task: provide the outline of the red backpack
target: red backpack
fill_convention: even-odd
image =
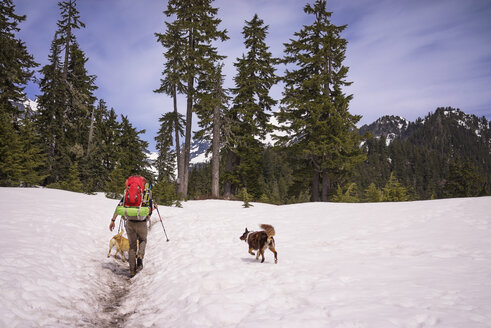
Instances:
[[[141,176],[130,176],[126,181],[126,186],[124,196],[124,206],[137,207],[141,206],[145,189],[146,179]]]

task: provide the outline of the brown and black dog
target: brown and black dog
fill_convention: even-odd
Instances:
[[[277,262],[277,253],[275,249],[275,242],[273,236],[275,235],[275,231],[273,226],[266,224],[261,224],[260,227],[265,231],[261,231],[253,232],[255,231],[250,231],[246,228],[244,233],[240,238],[240,240],[244,240],[248,244],[249,248],[249,253],[252,255],[256,255],[257,260],[261,254],[262,258],[261,264],[265,260],[264,256],[264,252],[268,247],[274,254],[276,264]],[[257,250],[257,254],[254,254],[253,250]]]

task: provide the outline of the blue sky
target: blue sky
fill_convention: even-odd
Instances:
[[[345,91],[355,96],[349,107],[351,113],[364,116],[359,124],[371,123],[382,115],[400,115],[411,121],[424,116],[441,106],[451,106],[491,120],[491,0],[327,0],[328,10],[333,12],[332,20],[335,25],[349,25],[342,36],[348,40],[345,65],[349,67],[348,79],[354,83]],[[147,131],[143,138],[150,142],[150,151],[154,150],[154,137],[158,128],[158,118],[164,113],[172,110],[172,100],[165,95],[152,93],[159,87],[163,64],[162,47],[156,41],[154,33],[164,31],[166,0],[78,0],[77,5],[86,28],[75,31],[78,42],[88,58],[87,67],[89,74],[96,75],[97,97],[102,99],[119,114],[127,115],[134,126]],[[315,1],[291,0],[216,0],[214,4],[222,21],[220,27],[228,30],[229,40],[218,45],[219,52],[228,57],[225,61],[226,87],[233,87],[234,61],[245,51],[241,32],[245,21],[251,19],[255,13],[269,25],[268,46],[275,57],[283,56],[283,46],[303,25],[312,23],[312,18],[303,12],[304,5]],[[14,0],[17,14],[27,15],[27,20],[21,24],[18,36],[25,42],[29,51],[41,65],[45,65],[60,13],[56,0]],[[277,85],[270,91],[273,98],[280,100],[283,86]],[[34,84],[26,89],[28,96],[33,99],[39,92]],[[180,111],[185,113],[185,102],[183,97],[179,102]],[[277,66],[277,73],[281,74],[283,67]]]

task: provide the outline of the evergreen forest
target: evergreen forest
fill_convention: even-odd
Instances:
[[[93,92],[98,89],[97,77],[87,70],[88,56],[77,41],[77,36],[89,28],[77,8],[77,0],[66,0],[59,3],[59,19],[47,55],[48,63],[41,67],[29,52],[25,43],[17,37],[21,24],[27,17],[17,13],[13,0],[1,0],[0,8],[0,150],[3,155],[0,164],[0,186],[19,187],[39,186],[88,193],[103,192],[110,198],[120,198],[127,176],[142,175],[152,182],[154,198],[161,204],[172,205],[188,199],[220,198],[280,204],[314,201],[359,202],[399,201],[491,195],[491,134],[489,121],[450,107],[440,107],[423,118],[400,125],[400,118],[387,116],[369,125],[356,127],[362,116],[350,114],[349,106],[353,96],[345,91],[350,84],[349,69],[345,64],[348,42],[342,35],[348,25],[333,25],[326,0],[317,0],[305,5],[303,14],[309,17],[310,25],[304,25],[285,42],[282,58],[273,57],[267,42],[269,26],[258,14],[245,21],[243,28],[243,54],[234,61],[233,87],[224,87],[224,57],[219,47],[229,39],[227,30],[222,27],[219,12],[211,0],[168,0],[163,16],[165,31],[152,31],[163,52],[162,62],[155,63],[156,70],[163,70],[161,80],[156,82],[154,92],[173,99],[173,110],[163,109],[155,139],[157,154],[152,159],[142,131]],[[190,162],[192,142],[207,142],[210,161],[194,165]],[[36,82],[39,86],[36,110],[25,105],[25,85]],[[271,88],[280,82],[284,86],[281,99],[272,99]],[[199,130],[193,132],[193,119],[197,119]]]

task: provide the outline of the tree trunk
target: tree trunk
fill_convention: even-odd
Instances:
[[[225,169],[226,172],[230,172],[233,170],[233,166],[234,156],[233,152],[229,149],[230,150],[227,150],[226,158]],[[225,199],[231,199],[232,195],[232,187],[231,182],[232,181],[228,180],[224,182],[224,195],[223,195]]]
[[[92,107],[92,110],[90,127],[88,140],[87,153],[87,157],[89,157],[91,148],[91,146],[93,138],[94,119],[94,111],[95,107]]]
[[[190,150],[192,127],[193,100],[194,88],[194,51],[195,47],[194,40],[194,30],[191,28],[189,31],[189,49],[188,49],[190,56],[190,68],[188,73],[187,98],[186,125],[185,138],[184,149],[183,172],[183,179],[182,196],[185,200],[187,198],[189,174]]]
[[[315,169],[313,172],[312,185],[312,201],[314,202],[318,202],[319,200],[319,171],[318,173]]]
[[[65,46],[65,58],[63,70],[63,76],[65,81],[67,81],[68,75],[68,71],[69,51],[71,35],[71,17],[72,13],[71,0],[70,2],[70,6],[68,15],[68,19],[67,28],[68,28],[66,37]]]
[[[327,170],[323,170],[322,175],[322,194],[321,196],[322,202],[327,202],[328,198],[329,176],[328,178]]]
[[[179,119],[177,107],[177,95],[176,86],[174,86],[173,91],[173,101],[175,117],[174,128],[175,133],[176,151],[177,173],[177,195],[180,200],[183,194],[182,185],[182,177],[183,171],[182,173],[183,167],[182,158],[180,146],[180,141],[178,127]]]
[[[212,198],[219,198],[219,166],[220,136],[220,102],[215,105],[213,116],[213,129],[212,152],[212,175],[211,188]]]

